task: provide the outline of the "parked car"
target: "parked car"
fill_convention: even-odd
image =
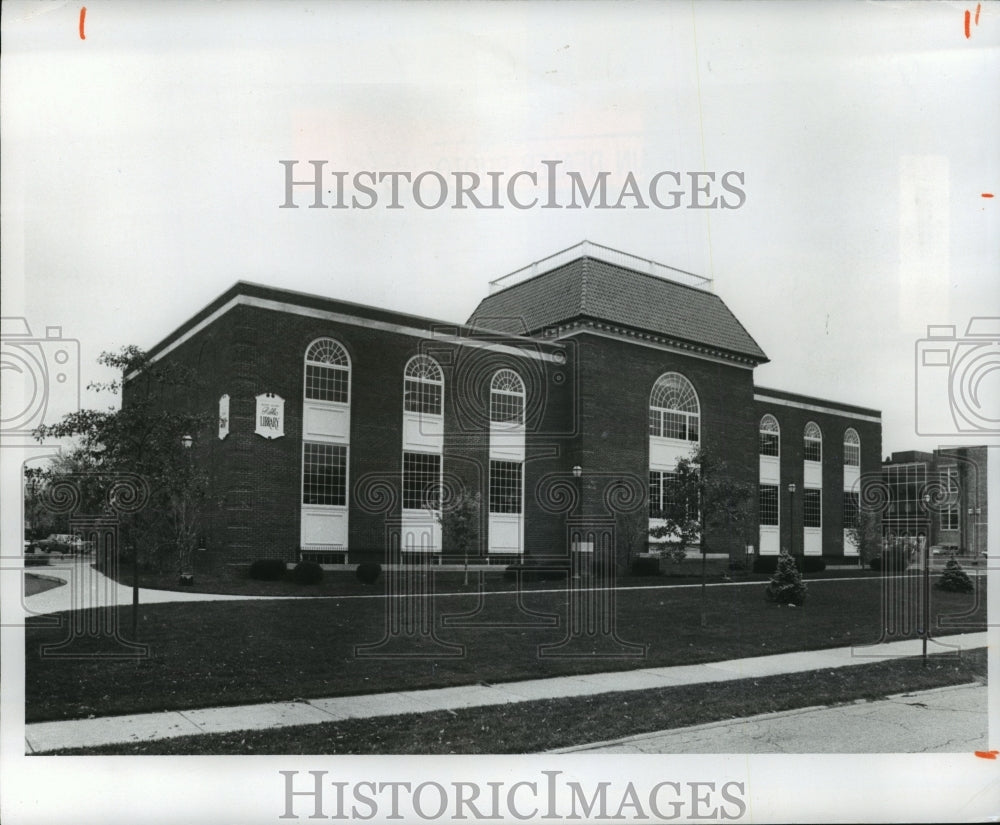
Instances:
[[[94,549],[94,543],[85,541],[79,537],[71,534],[51,534],[46,538],[33,542],[33,547],[37,550],[48,553],[57,552],[65,554],[77,554],[88,553]]]

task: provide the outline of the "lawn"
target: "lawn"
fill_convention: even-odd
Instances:
[[[438,597],[434,613],[436,637],[419,633],[390,636],[390,643],[378,648],[392,622],[401,623],[400,614],[387,612],[389,601],[377,598],[180,603],[141,606],[140,638],[151,647],[149,657],[137,660],[105,658],[119,649],[109,636],[79,635],[62,651],[82,658],[40,656],[40,645],[60,643],[67,638],[67,629],[43,627],[31,619],[26,630],[26,721],[34,721],[434,687],[713,661],[789,651],[878,642],[883,612],[883,579],[861,579],[844,581],[812,581],[804,608],[777,607],[764,602],[762,584],[707,588],[707,627],[700,624],[699,588],[634,589],[617,592],[616,628],[618,639],[643,655],[622,657],[621,645],[601,635],[582,635],[560,651],[539,649],[567,639],[568,592],[525,592],[519,601],[514,592],[485,595],[479,613],[473,595]],[[985,597],[933,592],[934,616],[969,614],[951,626],[954,632],[985,628]],[[413,598],[392,603],[418,622],[424,600]],[[118,625],[129,632],[129,609],[121,608]],[[574,617],[586,620],[589,614],[574,602]],[[454,626],[454,619],[464,614],[466,626]],[[372,646],[356,654],[355,645]]]
[[[516,704],[326,723],[267,730],[214,734],[56,751],[65,754],[453,754],[532,753],[662,730],[796,708],[870,700],[897,693],[986,680],[987,656],[985,648],[953,656],[933,656],[925,668],[919,658],[719,683],[707,690],[704,684],[520,703]]]
[[[386,574],[382,575],[373,585],[361,585],[353,570],[326,570],[320,584],[305,585],[294,582],[290,569],[283,579],[276,581],[262,581],[249,578],[249,565],[227,565],[196,571],[193,586],[180,585],[177,574],[143,570],[139,571],[139,585],[143,588],[232,595],[315,596],[385,593]],[[518,588],[517,582],[504,576],[504,567],[498,566],[488,570],[468,572],[469,584],[465,584],[465,573],[459,570],[434,568],[435,586],[439,592],[475,592],[480,588],[491,591],[512,591]],[[672,583],[693,583],[701,580],[701,561],[699,557],[690,557],[679,563],[662,561],[662,575],[646,576],[623,574],[616,576],[616,586],[623,588]],[[728,571],[728,562],[723,559],[708,559],[706,565],[707,582],[720,583],[727,580],[767,582],[770,575]],[[809,574],[805,578],[877,578],[880,573],[854,567]],[[542,589],[552,586],[551,582],[523,579],[520,585],[524,589]],[[117,579],[126,586],[132,586],[132,571],[127,566],[118,573]]]

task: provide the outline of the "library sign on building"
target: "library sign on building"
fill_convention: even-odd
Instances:
[[[255,433],[267,439],[274,439],[284,436],[284,399],[274,394],[268,393],[256,396],[256,424]]]

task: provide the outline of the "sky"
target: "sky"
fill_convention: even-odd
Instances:
[[[155,2],[86,2],[15,2],[3,3],[0,125],[3,316],[23,319],[40,341],[49,327],[80,360],[67,363],[68,381],[48,384],[49,420],[76,404],[103,407],[110,401],[85,387],[114,377],[96,365],[99,353],[131,344],[149,348],[240,279],[452,321],[465,321],[496,278],[586,239],[706,277],[771,359],[755,371],[756,384],[882,410],[883,453],[955,443],[996,443],[997,413],[967,435],[948,416],[957,375],[979,394],[980,411],[1000,409],[998,330],[974,341],[965,334],[971,317],[1000,316],[1000,3],[583,3]],[[308,209],[309,193],[296,189],[297,209],[284,209],[284,160],[325,161],[328,173],[382,172],[499,174],[504,181],[559,160],[559,201],[569,202],[567,170],[590,182],[604,171],[614,194],[632,174],[642,190],[659,172],[741,174],[744,203],[733,209],[628,208],[422,209],[405,190],[401,209],[388,209],[384,185],[375,208]],[[128,759],[97,772],[81,772],[70,759],[33,774],[14,761],[23,800],[45,799],[66,817],[144,800],[143,819],[163,822],[177,805],[195,822],[213,788],[227,810],[210,821],[268,821],[279,800],[263,774],[223,759],[194,787],[189,761],[144,770]],[[19,635],[4,638],[5,754],[18,756],[17,725]],[[921,802],[937,785],[913,771],[910,784],[879,784],[878,797]],[[956,327],[932,348],[973,369],[963,372],[923,360],[928,325]],[[834,765],[856,788],[888,768],[853,756]],[[20,542],[19,502],[7,494],[1,523],[5,549]],[[4,362],[3,436],[24,394]],[[841,798],[841,785],[813,770],[815,795],[775,795],[783,801]],[[13,450],[2,450],[5,490],[16,489],[21,475]],[[933,776],[957,783],[978,775],[967,760]],[[760,760],[754,782],[790,774]],[[19,580],[5,578],[6,604],[18,601]],[[48,340],[38,349],[49,368],[59,346]],[[716,776],[722,761],[670,763],[699,767]],[[764,798],[753,815],[765,821],[772,812]]]
[[[757,384],[878,409],[884,414],[883,451],[931,447],[948,439],[918,434],[915,352],[929,325],[954,325],[959,348],[970,316],[1000,314],[998,210],[998,151],[985,136],[997,134],[1000,8],[987,4],[965,38],[962,4],[743,4],[631,3],[612,9],[602,4],[392,4],[89,3],[80,33],[80,7],[63,3],[5,5],[3,315],[24,315],[34,333],[52,324],[80,343],[80,386],[110,377],[95,363],[100,352],[129,344],[150,347],[239,278],[454,321],[464,321],[495,278],[586,239],[715,279],[712,284],[772,360],[755,371]],[[544,171],[541,160],[560,160],[562,198],[568,203],[566,170],[589,182],[604,170],[614,194],[631,172],[643,188],[657,172],[741,172],[745,202],[737,209],[639,209],[527,209],[423,209],[410,198],[392,211],[385,184],[375,209],[308,209],[310,192],[296,188],[297,209],[286,209],[282,160],[296,160],[300,180],[316,159],[351,178],[362,170],[455,173]],[[920,403],[948,389],[935,375]],[[1000,404],[996,369],[982,386]],[[83,391],[83,406],[105,406],[109,399]],[[424,202],[435,202],[434,180],[426,182]]]

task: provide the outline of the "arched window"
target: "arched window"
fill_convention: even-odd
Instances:
[[[849,428],[845,431],[844,438],[844,464],[851,466],[860,466],[860,438],[857,432],[853,428]]]
[[[417,355],[410,359],[404,371],[404,411],[432,415],[441,415],[443,407],[443,392],[444,382],[442,370],[435,360],[425,355]]]
[[[814,422],[810,421],[806,425],[804,433],[804,460],[809,461],[821,462],[822,458],[822,434],[818,425]]]
[[[525,389],[523,382],[517,373],[509,369],[501,369],[494,375],[491,383],[490,406],[490,422],[524,424]]]
[[[700,441],[700,409],[697,395],[691,383],[683,376],[678,373],[667,373],[658,378],[651,392],[649,410],[649,430],[650,436],[669,438],[696,442]]]
[[[307,351],[305,361],[305,400],[320,401],[348,404],[350,400],[350,360],[343,346],[332,338],[322,338],[312,342]]]
[[[761,419],[759,431],[759,454],[765,456],[780,456],[780,430],[779,425],[776,419],[773,415],[767,414]]]

